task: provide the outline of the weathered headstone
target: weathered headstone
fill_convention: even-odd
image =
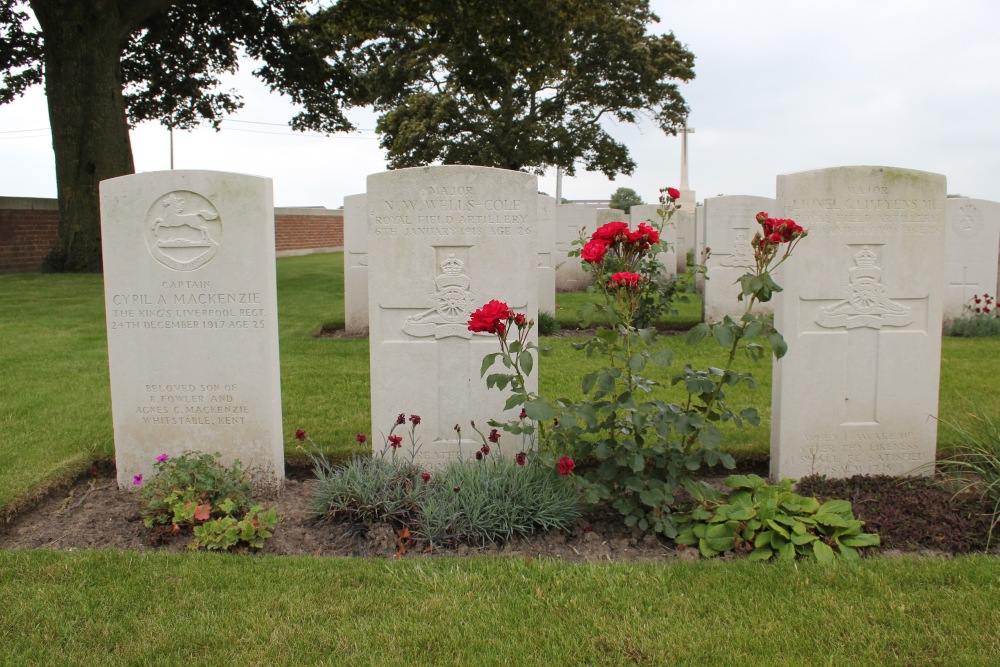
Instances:
[[[525,173],[483,167],[445,166],[394,170],[369,176],[367,189],[369,218],[369,301],[372,413],[372,429],[387,434],[398,413],[420,415],[423,446],[417,459],[426,464],[442,463],[459,455],[455,425],[462,426],[465,457],[477,449],[468,421],[485,428],[489,419],[517,418],[516,411],[502,411],[508,392],[487,388],[479,372],[485,355],[500,351],[495,335],[470,333],[467,323],[472,312],[494,298],[537,320],[538,258],[536,219],[538,207],[536,177]],[[508,434],[500,442],[506,453],[514,454],[524,446]],[[538,365],[528,377],[529,387],[537,387]]]
[[[555,255],[556,277],[556,290],[561,291],[578,291],[584,289],[592,283],[592,275],[583,269],[581,257],[569,257],[567,253],[580,247],[572,245],[583,234],[588,238],[597,228],[597,208],[576,204],[559,204],[556,208],[556,246]]]
[[[539,288],[538,305],[539,312],[545,312],[554,315],[556,308],[556,284],[555,269],[556,201],[554,197],[538,195],[538,211],[536,224],[538,249],[538,284]]]
[[[822,169],[777,177],[777,217],[793,219],[809,231],[783,269],[782,290],[776,297],[775,324],[788,343],[788,355],[774,363],[771,446],[771,473],[774,478],[797,478],[813,473],[836,477],[864,474],[931,474],[935,457],[940,363],[946,181],[943,175],[886,167],[859,166]]]
[[[696,240],[695,257],[698,264],[706,265],[706,247],[710,247],[706,242],[707,226],[706,228],[705,209],[704,205],[696,207],[695,222],[695,230]],[[700,272],[695,275],[695,291],[700,294],[704,295],[705,281],[705,274]]]
[[[131,488],[135,475],[151,475],[158,455],[176,456],[187,450],[221,454],[224,462],[239,460],[246,466],[261,468],[258,485],[279,485],[284,474],[278,342],[272,186],[271,179],[217,172],[180,170],[138,174],[103,181],[100,186],[107,330],[118,485]]]
[[[344,288],[345,332],[351,335],[365,335],[368,331],[368,213],[365,194],[357,194],[344,197]]]
[[[676,211],[672,219],[676,225],[677,233],[677,243],[676,247],[677,259],[677,273],[686,273],[688,253],[694,251],[695,243],[695,208],[693,205],[689,208],[685,206]]]
[[[704,320],[711,323],[721,321],[727,314],[737,320],[745,313],[746,303],[737,299],[741,289],[737,282],[742,275],[752,270],[755,264],[752,240],[760,227],[755,218],[756,214],[762,211],[771,213],[772,217],[778,217],[775,211],[775,200],[757,196],[719,196],[705,199],[699,211],[703,210],[707,237],[705,244],[712,250],[707,262],[707,277],[704,288]],[[772,302],[754,305],[755,314],[768,314],[773,312]],[[775,279],[780,283],[780,276]]]
[[[632,229],[636,229],[638,225],[644,222],[658,228],[662,225],[661,240],[668,244],[669,250],[659,254],[658,258],[668,274],[674,274],[676,267],[676,227],[671,220],[664,224],[658,213],[660,206],[656,204],[633,205],[630,210],[630,225]]]
[[[1000,203],[985,200],[964,198],[949,198],[946,203],[947,224],[945,234],[945,290],[944,320],[948,321],[970,314],[965,312],[965,307],[975,295],[981,298],[985,294],[995,297],[998,278],[997,249],[1000,242]]]
[[[598,228],[610,222],[617,221],[628,221],[629,215],[620,209],[610,208],[598,208],[596,216],[596,224]]]

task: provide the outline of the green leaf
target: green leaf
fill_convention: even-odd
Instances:
[[[795,545],[790,542],[786,542],[778,548],[778,552],[779,558],[789,560],[794,560],[796,554],[795,549]]]
[[[645,458],[642,454],[637,452],[633,456],[631,464],[631,469],[635,472],[639,472],[643,470],[646,466]]]
[[[520,367],[524,375],[526,376],[530,375],[534,364],[533,357],[529,351],[525,350],[521,354],[519,358]]]
[[[598,375],[598,371],[594,371],[584,376],[582,383],[582,390],[584,394],[589,394],[593,388],[596,382]]]
[[[494,353],[488,354],[484,356],[481,368],[481,377],[484,376],[488,369],[492,366],[495,361],[502,353]]]
[[[532,399],[525,403],[525,411],[527,417],[536,421],[543,422],[551,421],[555,416],[555,412],[549,403],[548,400],[542,397],[538,397]]]
[[[748,560],[753,561],[765,561],[770,559],[774,554],[772,550],[768,548],[764,548],[760,549],[756,549],[747,556]]]
[[[818,540],[813,543],[813,555],[818,562],[827,564],[833,562],[835,559],[835,554],[830,546],[819,540]]]
[[[852,516],[852,508],[851,503],[845,500],[831,500],[822,504],[817,512],[827,512],[840,515],[843,517]]]
[[[847,527],[847,521],[839,515],[823,511],[822,506],[813,518],[818,524],[833,527]]]
[[[710,332],[709,326],[705,323],[700,323],[690,329],[686,337],[686,343],[690,345],[695,345],[702,341]]]
[[[651,355],[650,360],[654,365],[661,367],[667,367],[671,365],[673,361],[673,351],[669,349],[664,348],[658,350]]]
[[[787,353],[788,347],[783,337],[779,332],[775,331],[770,334],[767,339],[772,348],[774,355],[777,359],[781,359]]]
[[[710,549],[720,553],[730,550],[734,547],[734,541],[736,533],[735,527],[732,524],[726,523],[724,524],[715,524],[708,527],[702,542],[707,545]]]
[[[717,324],[712,327],[713,335],[722,347],[730,348],[735,340],[735,335],[731,327],[725,324]]]
[[[851,547],[869,547],[880,546],[880,537],[876,534],[861,534],[855,536],[843,537],[839,540],[840,544]]]

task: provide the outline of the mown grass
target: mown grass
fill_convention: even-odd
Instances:
[[[0,598],[7,600],[0,615],[0,660],[7,664],[130,664],[523,665],[990,665],[1000,653],[999,563],[995,558],[925,559],[885,559],[832,565],[734,562],[651,564],[572,564],[530,559],[420,559],[392,562],[349,559],[239,557],[198,554],[0,552]]]
[[[0,444],[0,512],[84,471],[93,460],[114,457],[102,284],[100,275],[0,275]],[[278,259],[278,278],[282,396],[286,454],[289,460],[305,460],[293,433],[300,428],[308,432],[330,458],[350,454],[358,431],[370,431],[369,408],[368,343],[365,339],[320,338],[313,336],[325,325],[343,325],[343,257],[341,253]],[[944,450],[959,438],[948,422],[960,421],[974,400],[989,414],[1000,414],[1000,392],[995,392],[995,378],[1000,376],[1000,338],[943,339],[939,441]],[[760,459],[768,454],[771,368],[770,360],[755,363],[743,358],[741,368],[752,372],[760,387],[752,392],[740,386],[729,395],[734,406],[757,405],[762,417],[761,427],[736,430],[728,427],[725,448],[732,453]],[[571,348],[579,339],[559,336],[542,339],[553,352],[540,363],[540,386],[545,396],[579,398],[580,377],[603,363]],[[722,364],[721,349],[710,339],[694,349],[684,344],[683,337],[666,335],[659,340],[675,352],[675,368],[684,363],[702,367]],[[668,387],[674,369],[651,369],[647,373],[668,386],[656,395],[675,401],[683,397],[679,387]],[[574,312],[580,301],[594,298],[584,293],[559,293],[560,314]],[[694,298],[676,322],[694,320],[701,306]],[[389,426],[375,424],[375,432]]]

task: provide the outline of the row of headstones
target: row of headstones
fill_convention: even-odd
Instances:
[[[152,474],[157,456],[196,449],[264,468],[275,485],[283,478],[283,458],[271,180],[199,170],[138,174],[103,182],[101,190],[106,306],[118,484],[128,487],[136,476]],[[879,167],[842,167],[778,176],[775,210],[811,231],[782,275],[783,290],[776,300],[775,322],[790,344],[789,355],[775,363],[772,404],[772,475],[798,477],[812,472],[841,477],[857,473],[906,474],[934,462],[944,267],[945,177],[936,174]],[[369,176],[365,204],[371,382],[371,429],[386,432],[399,413],[420,414],[423,445],[417,459],[430,465],[457,457],[463,444],[458,426],[505,418],[503,391],[487,390],[479,372],[484,355],[499,350],[495,336],[468,331],[471,312],[494,298],[535,319],[539,310],[539,276],[552,243],[545,239],[534,175],[480,167],[445,166],[396,170]],[[505,436],[501,445],[510,455],[524,446]],[[537,387],[537,370],[528,377],[529,392]]]
[[[554,314],[556,306],[555,292],[584,290],[592,281],[592,275],[586,271],[578,257],[570,257],[568,252],[581,247],[573,244],[583,235],[588,236],[603,224],[613,221],[625,221],[636,225],[641,222],[661,223],[658,204],[633,206],[630,215],[618,209],[602,208],[573,204],[556,204],[555,198],[545,195],[536,195],[535,223],[534,232],[539,250],[537,270],[539,311]],[[344,242],[345,250],[344,271],[345,331],[352,335],[365,335],[369,328],[369,243],[368,228],[375,209],[369,208],[367,194],[346,196],[344,203]],[[663,237],[671,249],[659,256],[663,266],[671,273],[684,271],[686,265],[681,247],[685,241],[684,230],[693,243],[694,215],[685,211],[664,227]],[[432,230],[438,222],[456,219],[457,210],[446,211],[432,197],[420,205],[433,207],[416,211],[408,209],[412,233],[419,233],[423,229]]]
[[[697,210],[698,252],[704,258],[704,248],[709,248],[705,262],[707,279],[702,289],[705,322],[718,322],[728,315],[736,319],[743,314],[745,304],[737,300],[738,288],[735,284],[739,277],[754,265],[751,241],[758,228],[753,219],[758,211],[770,212],[776,217],[777,203],[774,199],[751,196],[721,196],[707,199]],[[967,307],[974,297],[995,296],[1000,290],[998,283],[998,247],[1000,243],[1000,203],[984,200],[964,198],[948,198],[945,204],[944,250],[945,254],[943,320],[947,322],[969,314]],[[868,196],[847,204],[850,208],[839,211],[837,221],[858,225],[877,222],[886,211],[887,201]],[[767,314],[772,312],[772,303],[756,305],[755,313]],[[779,268],[778,283],[782,282]]]

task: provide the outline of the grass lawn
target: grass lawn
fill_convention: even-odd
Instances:
[[[855,664],[988,665],[1000,654],[1000,561],[994,558],[882,559],[824,567],[811,563],[761,565],[747,562],[578,565],[528,559],[413,560],[404,562],[159,553],[0,551],[0,664],[378,664],[567,664],[788,665]],[[113,457],[101,276],[0,275],[0,513],[85,470],[94,459]],[[302,458],[293,431],[302,427],[334,457],[349,452],[357,432],[368,429],[368,341],[313,337],[324,324],[343,323],[342,254],[281,259],[278,265],[282,393],[287,457]],[[990,415],[998,412],[999,339],[944,339],[940,413],[950,420],[963,414],[962,396],[979,401]],[[572,349],[573,338],[553,337],[543,341],[553,352],[541,362],[541,388],[549,396],[579,397],[579,377],[600,362]],[[756,403],[765,418],[761,428],[727,432],[726,449],[748,456],[767,456],[771,366],[766,362],[748,365],[761,384],[757,392],[732,392],[733,404]],[[680,363],[719,364],[720,349],[710,340],[691,350],[679,335],[663,337]],[[587,295],[558,295],[563,314]],[[954,432],[943,422],[939,429],[941,446],[954,441]],[[681,318],[697,317],[697,302]]]

